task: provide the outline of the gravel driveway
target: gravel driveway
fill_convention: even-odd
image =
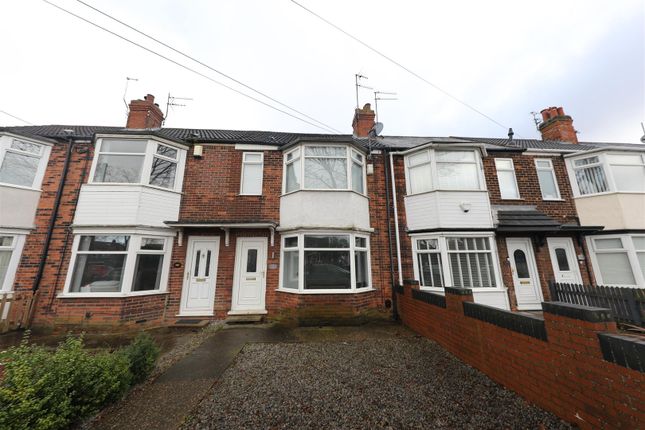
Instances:
[[[183,429],[303,429],[310,428],[339,429],[378,428],[471,429],[562,429],[570,427],[551,414],[528,404],[516,394],[499,386],[478,371],[462,363],[433,342],[419,337],[395,339],[372,339],[354,342],[339,342],[259,344],[248,344],[184,424]]]

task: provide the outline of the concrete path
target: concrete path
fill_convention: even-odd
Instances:
[[[172,366],[151,384],[141,387],[130,394],[126,400],[105,413],[89,426],[93,429],[175,429],[182,424],[185,416],[194,408],[233,361],[245,344],[255,342],[287,342],[297,340],[292,330],[267,326],[238,327],[232,326],[221,330],[210,337],[194,351]]]

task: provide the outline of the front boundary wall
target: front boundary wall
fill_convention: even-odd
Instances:
[[[555,302],[543,302],[543,319],[537,316],[510,312],[474,303],[471,289],[446,288],[445,296],[420,290],[409,281],[406,286],[396,288],[399,315],[404,324],[419,334],[435,341],[463,361],[485,373],[496,382],[514,391],[529,401],[584,429],[628,429],[645,428],[645,339],[617,334],[616,324],[609,310]]]

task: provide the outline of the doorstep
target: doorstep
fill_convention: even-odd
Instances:
[[[227,315],[233,316],[242,315],[265,315],[268,313],[266,309],[261,309],[259,310],[232,310],[227,313]]]

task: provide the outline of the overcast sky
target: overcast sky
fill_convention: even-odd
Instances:
[[[642,0],[598,1],[377,1],[298,1],[506,127],[513,127],[517,137],[539,138],[530,113],[552,105],[561,106],[572,116],[581,140],[635,142],[644,134],[639,123],[645,120],[645,4]],[[507,136],[505,129],[460,104],[357,43],[288,0],[193,1],[165,0],[84,0],[90,4],[225,73],[344,133],[350,133],[355,100],[354,73],[361,73],[369,78],[365,83],[378,90],[398,93],[398,100],[379,103],[379,120],[385,124],[383,135],[462,136]],[[35,124],[125,125],[125,108],[122,100],[127,77],[132,77],[126,96],[128,100],[152,93],[164,110],[168,93],[194,99],[170,111],[166,127],[175,127],[320,132],[322,130],[261,105],[70,16],[40,0],[0,1],[2,62],[0,69],[0,109]],[[49,0],[213,78],[251,92],[108,19],[74,0]],[[0,125],[22,125],[19,121],[0,113]],[[360,103],[372,102],[374,96],[370,90],[361,90]]]

